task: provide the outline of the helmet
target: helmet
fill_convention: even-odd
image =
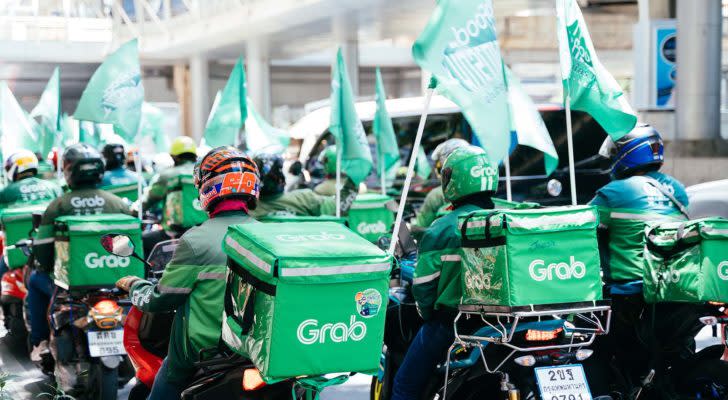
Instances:
[[[5,170],[9,178],[13,181],[18,181],[22,174],[35,176],[37,174],[39,161],[36,155],[32,152],[28,150],[20,150],[12,155],[5,161]]]
[[[454,202],[472,194],[479,193],[493,193],[497,192],[499,175],[498,166],[492,164],[490,159],[485,151],[481,147],[469,146],[455,149],[445,161],[442,170],[442,185],[444,197],[450,202]]]
[[[125,162],[127,167],[128,168],[133,171],[136,171],[136,152],[138,151],[136,146],[129,148],[126,152]]]
[[[664,145],[660,135],[651,125],[641,124],[634,129],[628,134],[615,142],[609,136],[604,142],[599,152],[600,155],[612,161],[612,169],[611,174],[614,179],[623,179],[633,175],[638,172],[647,172],[657,170],[664,164]]]
[[[436,171],[439,174],[446,159],[455,149],[471,145],[466,141],[459,138],[452,138],[454,139],[449,139],[439,144],[433,151],[431,155],[431,158],[434,163]]]
[[[101,154],[94,148],[86,144],[79,143],[70,146],[64,151],[62,159],[62,167],[66,181],[71,189],[83,186],[93,186],[99,184],[103,178],[104,170],[104,165]]]
[[[256,164],[261,174],[262,187],[261,188],[261,195],[265,197],[276,195],[284,192],[285,188],[285,176],[283,172],[283,159],[281,155],[277,154],[257,154],[254,158]]]
[[[197,147],[193,139],[187,136],[178,136],[172,141],[169,154],[173,157],[178,157],[184,154],[193,154],[196,158],[197,151]]]
[[[317,160],[323,165],[325,174],[329,176],[332,176],[336,174],[337,166],[337,149],[335,145],[330,145],[325,148],[320,154]]]
[[[103,148],[102,153],[105,160],[107,170],[111,170],[116,169],[125,165],[126,156],[123,144],[106,144]]]
[[[250,210],[256,208],[260,190],[260,175],[254,162],[245,154],[231,146],[223,146],[210,150],[194,167],[194,182],[199,192],[200,206],[207,211],[212,211],[215,205],[225,199],[237,198],[245,200]]]

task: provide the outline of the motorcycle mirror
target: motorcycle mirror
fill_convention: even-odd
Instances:
[[[129,236],[121,234],[106,234],[101,237],[100,241],[104,249],[111,254],[122,257],[128,257],[133,256],[135,247],[133,242]]]

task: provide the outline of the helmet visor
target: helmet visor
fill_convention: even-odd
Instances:
[[[603,143],[598,153],[602,157],[607,159],[611,159],[615,156],[617,152],[617,148],[614,142],[611,137],[607,137]]]

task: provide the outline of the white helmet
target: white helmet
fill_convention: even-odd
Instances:
[[[28,150],[19,150],[8,158],[5,163],[5,170],[7,175],[12,181],[16,181],[19,175],[32,170],[35,174],[38,170],[38,166],[39,162],[37,156],[32,152]]]

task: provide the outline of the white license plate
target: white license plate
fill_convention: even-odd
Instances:
[[[566,365],[564,366],[544,367],[536,368],[535,371],[542,399],[545,400],[592,400],[592,398],[582,365]]]
[[[87,333],[89,350],[90,357],[96,357],[118,355],[122,355],[126,354],[123,342],[123,329],[113,329],[115,330],[101,331],[92,331]]]

